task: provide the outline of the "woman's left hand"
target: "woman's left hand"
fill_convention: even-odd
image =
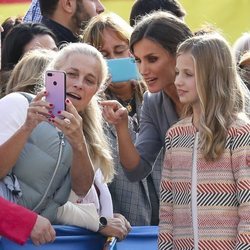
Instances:
[[[81,143],[82,144],[85,139],[83,132],[82,125],[82,119],[73,105],[69,99],[66,99],[65,104],[66,102],[66,111],[61,111],[59,115],[62,117],[56,117],[52,119],[53,124],[64,133],[65,136],[71,145],[73,149],[78,147]],[[65,118],[60,118],[63,117]]]
[[[106,226],[98,232],[107,237],[115,237],[119,239],[120,240],[124,240],[127,236],[128,234],[131,230],[131,226],[130,224],[123,215],[116,213],[115,213],[113,218],[107,218],[108,221],[107,226]]]
[[[81,196],[85,196],[88,192],[93,183],[94,175],[94,168],[88,152],[88,148],[83,130],[82,118],[70,100],[66,98],[66,111],[60,111],[59,117],[55,117],[51,119],[54,125],[63,132],[67,140],[71,146],[73,153],[71,167],[71,188],[77,195]]]

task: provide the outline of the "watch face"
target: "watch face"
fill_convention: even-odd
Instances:
[[[99,221],[102,226],[106,226],[107,224],[107,219],[104,217],[100,217]]]

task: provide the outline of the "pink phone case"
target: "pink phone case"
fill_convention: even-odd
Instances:
[[[51,110],[53,115],[55,116],[59,116],[58,112],[64,110],[65,110],[66,87],[66,74],[64,71],[48,70],[45,74],[45,84],[46,90],[48,93],[46,97],[46,101],[54,105],[54,106]]]

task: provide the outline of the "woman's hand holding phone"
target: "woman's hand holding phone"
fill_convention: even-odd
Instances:
[[[56,116],[53,118],[51,120],[56,127],[62,131],[69,142],[73,148],[79,149],[79,146],[81,146],[83,142],[83,139],[85,142],[85,138],[83,133],[82,120],[81,116],[78,113],[76,109],[69,99],[66,99],[65,103],[66,105],[66,110],[59,111],[59,116]]]
[[[52,106],[51,111],[49,122],[50,120],[56,127],[62,131],[69,142],[73,148],[79,149],[85,139],[83,132],[82,125],[82,119],[73,105],[69,99],[66,99],[66,74],[64,71],[54,70],[47,70],[45,74],[45,82],[46,90],[48,93],[46,97],[46,101],[53,104],[53,108]]]
[[[53,105],[52,104],[45,101],[44,98],[47,94],[47,92],[46,91],[42,91],[38,93],[31,102],[27,111],[27,115],[26,120],[23,126],[25,129],[31,132],[39,123],[44,121],[48,121],[48,117],[52,114],[50,114],[50,109],[51,109]]]
[[[55,117],[59,115],[58,111],[65,110],[66,82],[66,76],[65,72],[61,71],[46,71],[45,76],[45,84],[46,90],[39,93],[37,95],[31,102],[28,109],[27,113],[27,117],[23,127],[24,128],[30,131],[32,131],[39,123],[43,121],[47,121],[51,122]]]

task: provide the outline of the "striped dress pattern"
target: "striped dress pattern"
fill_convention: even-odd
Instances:
[[[218,160],[213,162],[208,162],[203,158],[198,146],[196,149],[194,147],[194,142],[196,131],[195,127],[192,125],[191,118],[185,118],[171,127],[167,133],[165,143],[166,149],[161,184],[160,220],[159,229],[158,246],[160,250],[194,250],[194,237],[192,221],[191,192],[193,158],[193,152],[197,149],[197,203],[198,237],[198,250],[250,250],[250,165],[246,158],[250,155],[250,124],[240,119],[236,120],[233,125],[229,128],[224,152]]]

